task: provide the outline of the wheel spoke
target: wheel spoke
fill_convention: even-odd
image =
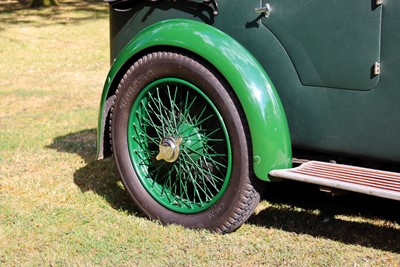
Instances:
[[[162,127],[161,127],[154,123],[153,118],[149,116],[148,111],[146,108],[146,113],[147,117],[143,117],[142,121],[148,126],[153,128],[156,131],[158,138],[162,139],[160,138],[163,136]],[[145,130],[141,128],[143,127],[141,126],[135,125],[146,135],[147,134]],[[145,124],[140,124],[143,125]]]
[[[202,124],[206,121],[214,117],[216,115],[212,114],[203,119],[193,124],[194,127],[200,126]]]
[[[202,178],[206,177],[206,173],[207,173],[205,169],[192,160],[191,162],[186,162],[190,165],[193,165],[193,169],[195,169],[197,170],[196,174],[200,175],[201,177]],[[210,192],[212,195],[212,193],[206,185],[202,190],[200,186],[200,189],[205,193],[207,197],[208,196],[206,191]],[[201,179],[201,180],[204,186],[205,185],[207,184],[205,180],[204,179]],[[194,182],[198,185],[198,180],[200,179],[196,179]],[[219,189],[217,188],[216,188],[217,190]]]
[[[177,92],[176,88],[174,91],[176,91],[175,92],[173,96],[171,96],[170,88],[171,87],[167,85],[167,89],[169,102],[170,106],[170,120],[171,120],[173,125],[172,125],[174,129],[177,129],[177,121],[175,109],[175,105]]]

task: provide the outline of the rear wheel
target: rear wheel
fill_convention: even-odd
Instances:
[[[133,64],[120,81],[112,114],[112,131],[113,151],[123,183],[140,209],[148,216],[167,224],[173,223],[192,228],[205,228],[215,232],[230,232],[239,227],[252,213],[259,201],[259,194],[253,185],[250,178],[249,153],[244,123],[240,115],[240,109],[235,99],[231,94],[231,89],[219,75],[200,60],[184,54],[171,52],[156,52],[144,56]]]

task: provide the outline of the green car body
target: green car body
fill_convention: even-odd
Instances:
[[[109,140],[108,118],[119,81],[131,64],[147,53],[165,48],[183,51],[197,56],[212,65],[226,80],[232,88],[241,105],[250,131],[252,167],[257,178],[266,181],[272,180],[269,174],[271,170],[291,168],[293,157],[307,157],[313,159],[342,160],[344,164],[353,163],[369,167],[376,163],[393,166],[400,161],[400,119],[400,42],[399,21],[400,4],[396,1],[352,0],[348,1],[326,0],[270,0],[166,1],[160,0],[126,1],[110,0],[110,37],[112,66],[105,84],[101,101],[98,132],[98,158],[112,156]]]

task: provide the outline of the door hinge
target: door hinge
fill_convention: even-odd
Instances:
[[[381,71],[381,66],[380,62],[375,62],[374,65],[374,75],[380,75]]]

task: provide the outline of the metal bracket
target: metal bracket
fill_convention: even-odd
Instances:
[[[218,5],[217,0],[203,0],[203,3],[201,4],[209,6],[213,11],[213,15],[216,16],[218,15]],[[180,1],[185,2],[195,2],[197,1],[187,0],[170,0],[169,1],[174,2]],[[168,1],[169,0],[150,0],[152,2]],[[104,0],[106,1],[108,0]]]
[[[374,65],[374,75],[380,75],[381,71],[381,66],[380,62],[375,62]]]
[[[268,3],[263,7],[255,8],[255,13],[260,14],[261,14],[265,17],[268,17],[270,15],[271,9],[270,4]]]
[[[216,0],[203,0],[203,3],[209,6],[213,9],[213,13],[215,17],[216,16],[218,15],[218,4]]]

